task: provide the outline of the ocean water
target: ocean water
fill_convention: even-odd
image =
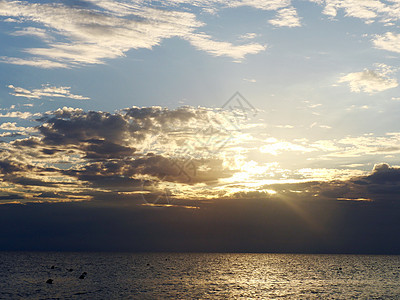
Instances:
[[[327,255],[275,254],[223,254],[169,253],[155,254],[99,253],[0,253],[0,299],[190,299],[400,299],[400,256]],[[83,272],[87,272],[85,279],[78,279]],[[52,284],[45,283],[50,278],[54,280]]]

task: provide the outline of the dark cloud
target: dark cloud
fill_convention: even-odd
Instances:
[[[355,177],[348,180],[338,181],[317,181],[296,183],[267,185],[262,187],[272,189],[282,196],[293,199],[309,199],[342,200],[357,201],[364,200],[391,202],[400,201],[400,168],[391,166],[385,163],[375,165],[370,175]]]
[[[52,192],[43,192],[38,195],[33,196],[36,198],[63,198],[63,196],[58,193]]]
[[[42,153],[48,155],[52,155],[60,151],[61,150],[59,150],[52,148],[53,149],[47,148],[45,148],[41,150]]]
[[[400,168],[398,168],[392,167],[385,163],[380,163],[382,164],[376,164],[374,167],[372,174],[368,176],[364,179],[365,181],[371,184],[392,184],[399,183],[400,181]]]
[[[18,148],[29,147],[36,147],[40,145],[41,145],[41,140],[36,137],[29,137],[29,138],[14,140],[16,141],[11,142],[12,145],[18,147]]]
[[[86,153],[85,158],[94,159],[96,160],[128,157],[132,156],[136,150],[135,148],[131,147],[123,146],[115,143],[102,140],[97,140],[93,139],[86,142],[89,142],[81,147]]]
[[[23,165],[6,159],[7,160],[0,161],[0,174],[9,174],[21,171],[26,169],[27,168]]]
[[[9,175],[3,177],[3,180],[10,183],[18,184],[24,186],[28,186],[47,187],[57,187],[58,185],[59,184],[53,182],[49,182],[39,179],[26,177],[21,175]]]
[[[16,194],[10,194],[8,195],[1,195],[0,197],[0,201],[9,200],[20,200],[25,198],[20,195]]]
[[[120,191],[135,191],[143,189],[150,185],[153,187],[161,182],[173,182],[187,184],[195,184],[200,182],[207,183],[216,182],[218,179],[231,176],[233,172],[223,168],[221,160],[188,160],[170,159],[157,155],[146,155],[148,156],[130,160],[115,160],[98,162],[87,164],[80,169],[71,169],[62,171],[63,174],[74,177],[82,181],[90,183],[92,187],[101,187],[109,190]],[[143,176],[146,175],[151,176],[152,180],[137,179],[139,175]]]
[[[200,109],[195,109],[188,106],[184,106],[174,110],[170,110],[166,108],[156,107],[146,107],[144,108],[134,107],[122,110],[127,113],[125,115],[137,120],[146,121],[152,119],[162,125],[177,121],[182,122],[186,122],[193,118],[193,119],[206,118],[206,110]],[[149,126],[142,126],[148,129],[153,125],[145,121],[145,124]]]
[[[129,125],[121,115],[99,112],[90,111],[90,112],[79,114],[75,113],[67,117],[63,114],[60,116],[57,115],[47,120],[45,124],[38,128],[43,136],[43,143],[50,145],[65,145],[78,144],[84,142],[90,143],[90,141],[105,140],[109,142],[121,142],[128,130]]]
[[[43,117],[37,120],[45,123],[38,127],[41,134],[41,142],[42,146],[56,146],[61,149],[71,149],[84,152],[87,158],[94,159],[102,159],[119,158],[127,156],[132,156],[136,150],[131,143],[140,142],[147,136],[158,134],[162,131],[175,130],[174,125],[182,127],[185,123],[194,118],[205,120],[208,112],[204,109],[193,109],[188,107],[184,107],[173,110],[157,107],[138,108],[136,107],[125,109],[118,113],[113,113],[92,111],[86,112],[79,109],[65,108],[46,113]],[[14,142],[16,146],[36,146],[38,141],[32,138]]]

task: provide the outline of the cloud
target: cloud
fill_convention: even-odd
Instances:
[[[14,137],[22,135],[20,133],[10,132],[4,132],[0,134],[0,137]]]
[[[269,20],[269,23],[275,26],[280,27],[299,27],[301,26],[300,19],[297,14],[297,12],[294,7],[288,7],[290,8],[285,8],[280,10],[277,12],[277,16],[275,19]]]
[[[394,52],[400,53],[400,34],[396,34],[391,32],[388,32],[383,35],[376,35],[373,41],[374,46],[377,48],[389,51]]]
[[[5,122],[0,125],[0,129],[2,130],[13,131],[19,131],[19,134],[28,134],[37,131],[36,129],[32,127],[27,127],[19,126],[15,125],[18,123],[14,122]]]
[[[197,49],[205,51],[215,56],[226,56],[231,57],[237,60],[241,60],[248,54],[255,54],[265,50],[266,46],[255,43],[248,44],[235,46],[228,42],[221,42],[212,40],[210,36],[203,33],[188,36],[187,38],[191,44],[197,48]]]
[[[393,155],[400,152],[400,135],[396,131],[382,135],[366,134],[358,136],[350,136],[334,139],[326,139],[310,141],[307,139],[295,139],[291,140],[277,139],[272,137],[260,140],[258,152],[271,155],[278,156],[278,160],[284,161],[290,158],[300,156],[305,160],[316,160],[321,164],[325,164],[333,159],[365,158],[367,155],[369,160],[380,160],[386,155]],[[278,128],[292,128],[289,126],[284,126],[282,125]],[[321,125],[324,130],[328,127]]]
[[[334,141],[326,140],[321,140],[310,144],[309,146],[313,148],[318,149],[327,153],[324,157],[336,158],[364,157],[367,155],[372,156],[398,153],[400,150],[400,137],[398,133],[387,133],[383,136],[377,136],[370,134],[365,134],[361,136],[348,136]]]
[[[53,61],[47,59],[43,59],[35,57],[28,59],[9,57],[2,56],[1,58],[0,56],[0,62],[18,65],[23,65],[37,67],[46,69],[57,68],[69,68],[69,64]]]
[[[18,127],[16,126],[16,122],[5,122],[7,123],[3,123],[0,125],[0,129],[5,130],[23,130],[26,128],[24,127]]]
[[[256,79],[250,78],[243,78],[244,81],[252,83],[256,83],[258,81]]]
[[[37,89],[29,90],[11,85],[7,86],[11,89],[13,89],[13,93],[10,94],[17,97],[23,97],[27,98],[40,99],[43,97],[48,97],[67,98],[79,100],[86,100],[90,98],[79,95],[75,95],[70,92],[71,87],[62,87],[64,86],[59,87],[51,86],[48,84],[43,84],[41,89]]]
[[[322,201],[326,200],[331,201],[362,201],[382,203],[398,203],[400,199],[399,195],[400,167],[392,167],[386,163],[375,164],[373,171],[368,174],[349,173],[346,179],[340,180],[330,179],[332,180],[316,180],[301,182],[291,183],[269,184],[259,189],[267,188],[272,189],[277,192],[276,197],[286,199],[296,199],[300,200],[309,199],[314,199],[317,201]],[[320,170],[323,172],[337,172],[340,170]],[[341,171],[346,172],[346,170]]]
[[[234,0],[229,2],[222,0],[184,0],[166,0],[167,5],[176,6],[184,4],[192,5],[196,7],[201,7],[207,11],[215,12],[216,11],[223,8],[230,7],[234,8],[241,7],[251,7],[256,9],[265,10],[275,10],[289,6],[292,2],[289,0]],[[101,1],[104,2],[110,2],[108,1]]]
[[[173,10],[179,8],[174,5],[165,10],[162,4],[158,9],[141,2],[91,1],[93,5],[89,6],[43,3],[32,3],[24,1],[0,1],[0,15],[15,18],[30,24],[26,28],[16,31],[13,35],[33,35],[42,39],[46,47],[24,49],[25,53],[33,55],[29,58],[2,57],[0,61],[13,64],[27,65],[45,68],[66,68],[90,64],[101,64],[107,59],[111,59],[123,56],[131,49],[151,49],[159,44],[163,39],[178,37],[189,41],[197,48],[216,56],[224,55],[236,59],[241,59],[248,54],[254,54],[264,50],[264,46],[255,43],[237,46],[227,42],[216,42],[208,35],[196,32],[197,28],[206,25],[198,20],[193,12]],[[277,1],[271,1],[264,3],[257,1],[235,1],[229,6],[251,6],[263,9],[274,9],[281,6]],[[193,3],[196,6],[204,3]],[[33,27],[31,22],[38,26]]]
[[[363,157],[367,155],[378,158],[385,154],[400,152],[399,141],[400,135],[392,133],[382,137],[369,136],[351,137],[334,140],[322,140],[311,142],[305,139],[296,139],[292,141],[278,140],[273,138],[258,140],[251,131],[236,132],[230,121],[235,112],[208,108],[184,106],[173,110],[160,107],[131,107],[112,113],[64,107],[58,110],[46,112],[36,119],[40,124],[30,131],[16,122],[3,123],[0,129],[21,132],[29,136],[22,138],[14,137],[11,141],[2,143],[0,151],[0,193],[22,195],[21,203],[51,201],[78,201],[94,199],[106,199],[110,202],[117,197],[123,196],[144,205],[142,195],[148,204],[157,201],[164,194],[169,194],[168,203],[184,199],[211,199],[232,198],[252,191],[257,192],[253,196],[264,194],[270,196],[296,198],[323,194],[325,199],[381,199],[379,193],[369,192],[354,182],[370,180],[366,171],[352,168],[348,169],[332,165],[320,165],[316,169],[314,163],[308,161],[311,152],[314,159],[325,160],[331,157]],[[285,157],[288,163],[278,157],[279,162],[268,162],[271,157],[265,154]],[[279,163],[295,165],[289,169]],[[262,159],[264,163],[254,161],[251,157]],[[304,183],[304,188],[294,186],[300,182]],[[63,197],[44,197],[57,194]],[[317,182],[311,186],[303,182]],[[277,181],[284,185],[275,187]],[[373,172],[384,169],[376,167]],[[348,189],[354,192],[344,192],[344,188]],[[327,197],[328,192],[336,197]],[[296,194],[286,190],[297,190]],[[101,192],[105,197],[97,198]],[[375,180],[377,190],[380,184]]]
[[[230,177],[233,173],[217,155],[213,156],[204,148],[208,145],[199,142],[199,132],[214,122],[220,126],[228,120],[222,111],[204,108],[182,107],[174,110],[158,107],[135,107],[124,109],[113,114],[99,111],[85,112],[81,109],[65,108],[43,114],[36,120],[42,124],[36,127],[38,131],[26,138],[13,140],[2,144],[8,151],[0,151],[0,176],[7,192],[24,192],[25,198],[34,201],[57,201],[56,197],[41,197],[36,195],[46,195],[62,191],[64,196],[62,201],[79,201],[92,198],[96,191],[115,193],[123,192],[130,193],[145,193],[150,198],[172,184],[174,196],[185,195],[193,198],[197,194],[188,186],[217,184],[220,179]],[[24,133],[29,133],[25,128],[18,126],[16,122],[2,123],[0,129],[7,130],[25,129]],[[204,138],[209,138],[208,133]],[[228,133],[217,133],[223,135]]]
[[[388,66],[383,64],[379,64],[377,70],[373,70],[365,69],[364,71],[351,73],[341,77],[338,82],[341,83],[348,83],[351,91],[356,93],[363,92],[370,93],[370,94],[387,90],[398,86],[397,79],[389,77],[389,74],[395,72]]]
[[[378,0],[366,0],[362,1],[354,0],[324,0],[320,1],[316,0],[310,0],[311,2],[315,2],[321,5],[324,5],[323,13],[329,16],[334,17],[336,16],[338,10],[343,9],[347,17],[352,17],[362,19],[369,23],[373,22],[377,20],[384,23],[388,23],[399,20],[400,12],[400,3],[396,1],[390,1],[388,4]]]
[[[234,0],[236,1],[231,1],[227,4],[230,8],[231,7],[250,6],[258,9],[267,10],[276,10],[290,5],[291,1],[289,0]]]
[[[255,33],[248,33],[241,35],[239,38],[239,39],[244,40],[250,40],[256,38],[258,35]]]
[[[283,152],[288,151],[309,152],[315,151],[315,149],[311,147],[307,147],[302,145],[289,142],[285,141],[280,141],[274,138],[271,138],[266,140],[264,145],[260,147],[259,151],[262,153],[266,153],[271,154],[276,156],[277,155]]]
[[[27,119],[33,116],[33,114],[29,112],[26,112],[14,111],[12,112],[8,112],[5,114],[0,114],[0,118],[4,117],[7,118],[16,118]]]
[[[2,249],[29,250],[39,246],[46,250],[77,250],[82,249],[139,251],[182,250],[181,244],[193,251],[303,251],[348,252],[400,251],[399,241],[384,234],[400,226],[398,215],[400,207],[400,167],[378,162],[370,172],[336,167],[298,169],[297,177],[274,162],[259,164],[244,156],[245,151],[234,142],[210,156],[201,142],[189,148],[185,141],[197,142],[198,137],[195,133],[211,124],[220,124],[231,112],[199,107],[183,107],[171,110],[159,107],[131,107],[112,113],[64,107],[44,114],[39,119],[39,132],[26,138],[3,143],[0,149],[0,201]],[[366,136],[314,143],[299,139],[289,142],[271,139],[264,141],[267,145],[277,144],[275,152],[308,152],[302,148],[325,152],[345,151],[352,144],[363,156],[382,147],[382,151],[399,140],[400,134],[392,134],[381,138]],[[1,124],[4,129],[20,129],[17,122]],[[272,173],[282,175],[278,181],[265,180]],[[59,240],[42,228],[50,228],[58,233]],[[28,238],[26,232],[36,231],[34,240]],[[213,232],[210,236],[210,224],[215,224]],[[110,231],[115,238],[109,244]],[[215,139],[211,131],[207,139]],[[229,232],[235,232],[234,239],[230,237]],[[81,243],[83,235],[90,237]]]
[[[20,200],[24,199],[21,195],[15,194],[10,194],[8,195],[0,195],[0,202],[4,201],[8,201],[9,202],[11,200]]]
[[[47,41],[51,40],[51,37],[50,37],[45,29],[38,28],[32,27],[27,27],[20,30],[16,31],[12,33],[12,35],[17,36],[32,36],[36,37],[45,41]]]

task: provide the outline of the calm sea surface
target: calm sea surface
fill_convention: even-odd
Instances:
[[[269,254],[153,254],[77,253],[0,253],[0,299],[162,299],[166,298],[179,299],[335,299],[400,299],[400,256],[323,255]],[[87,272],[85,279],[78,279],[83,272]],[[53,279],[53,284],[45,283],[49,278]]]

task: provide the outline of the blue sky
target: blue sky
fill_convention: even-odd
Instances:
[[[400,126],[397,115],[400,111],[399,72],[400,35],[399,30],[400,2],[372,0],[365,1],[345,0],[278,1],[238,0],[227,2],[216,0],[180,1],[123,1],[89,0],[85,1],[0,1],[0,73],[1,129],[4,160],[17,163],[16,157],[23,157],[27,166],[38,169],[25,175],[32,180],[41,178],[46,184],[60,177],[64,183],[72,179],[77,186],[69,192],[79,191],[82,195],[86,177],[76,175],[84,168],[116,159],[126,159],[130,164],[140,158],[137,150],[149,149],[164,158],[187,159],[184,141],[196,140],[196,130],[210,126],[215,129],[215,121],[235,112],[218,109],[238,90],[257,110],[257,115],[250,118],[242,117],[239,130],[225,131],[233,138],[213,156],[198,144],[191,150],[189,157],[196,160],[205,177],[194,181],[199,198],[204,197],[205,189],[212,188],[209,197],[231,196],[238,192],[258,191],[268,194],[276,194],[265,184],[295,182],[344,180],[374,174],[382,164],[396,170],[400,151]],[[81,124],[83,133],[90,117],[87,111],[95,111],[102,120],[107,120],[106,112],[122,118],[130,125],[140,113],[136,111],[130,116],[124,108],[141,107],[141,112],[158,130],[141,124],[144,138],[126,137],[115,140],[91,130],[75,143],[89,143],[82,148],[70,141],[52,139],[63,127],[56,127],[55,119]],[[4,179],[1,192],[6,196],[12,194],[31,201],[45,192],[55,195],[60,186],[26,185]],[[195,197],[188,191],[194,186],[168,176],[163,174],[111,174],[134,180],[154,180],[163,188],[167,187],[183,191],[177,197]],[[40,168],[60,167],[69,168],[69,173],[60,169],[53,174],[37,175]],[[123,147],[131,147],[136,153],[122,157]],[[34,150],[21,147],[23,141],[35,142]],[[353,196],[347,198],[372,200],[366,196]],[[166,115],[177,128],[169,128]],[[121,151],[116,157],[107,151]],[[200,165],[208,158],[211,165]],[[81,199],[89,199],[94,195],[86,195]],[[133,132],[114,133],[119,136]],[[159,105],[152,111],[146,108]],[[205,117],[214,120],[204,123]],[[101,156],[103,161],[94,161]]]

